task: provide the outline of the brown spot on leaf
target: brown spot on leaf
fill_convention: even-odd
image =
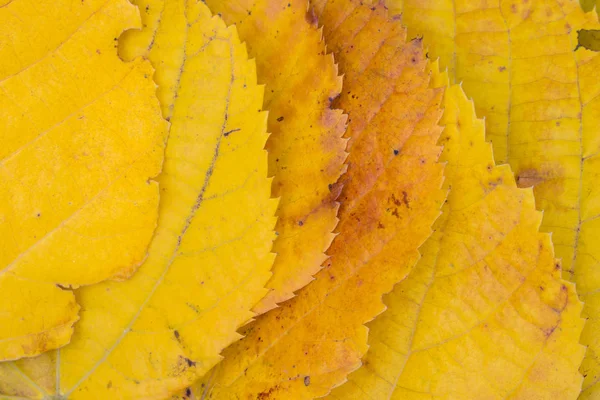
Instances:
[[[409,200],[408,199],[408,195],[406,191],[403,191],[402,194],[403,194],[403,198],[402,200],[406,207],[409,208],[410,208]]]
[[[532,169],[527,169],[520,172],[517,176],[517,186],[520,188],[524,188],[534,186],[539,184],[543,182],[546,178],[541,172],[535,169],[531,168]]]
[[[258,393],[257,398],[258,400],[262,400],[273,399],[276,398],[272,396],[275,391],[277,391],[278,387],[279,386],[275,386],[265,391]]]

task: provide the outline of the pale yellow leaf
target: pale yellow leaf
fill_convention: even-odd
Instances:
[[[596,13],[583,13],[577,0],[513,0],[489,1],[403,0],[402,10],[394,0],[388,0],[388,5],[397,12],[402,11],[402,21],[409,27],[410,35],[422,35],[432,58],[439,57],[442,67],[447,67],[452,81],[461,82],[467,95],[473,97],[478,117],[485,117],[487,134],[493,145],[497,162],[509,162],[521,187],[533,186],[537,209],[545,211],[541,229],[552,233],[557,257],[562,259],[564,277],[576,283],[577,292],[585,303],[584,317],[588,319],[580,342],[589,347],[580,372],[585,376],[582,398],[600,398],[600,187],[597,183],[600,173],[600,54],[578,46],[578,31],[582,29],[600,29]]]

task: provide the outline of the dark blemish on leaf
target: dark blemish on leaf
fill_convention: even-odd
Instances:
[[[395,156],[396,154],[396,157],[399,153],[399,150],[395,149],[393,151]]]
[[[498,66],[498,71],[500,72],[504,72],[506,69],[506,67],[504,66],[500,66],[499,68]]]
[[[222,134],[226,137],[230,135],[232,133],[237,132],[241,130],[240,128],[235,128],[237,129],[233,129],[229,131],[223,133],[225,134]]]
[[[64,290],[68,290],[70,289],[68,285],[65,285],[59,284],[57,282],[56,286],[61,289]]]
[[[174,330],[174,334],[175,338],[179,341],[180,337],[180,335],[178,331],[176,330]]]
[[[301,226],[305,225],[304,224],[304,223],[301,219],[299,222],[298,220],[298,225]]]
[[[284,120],[284,118],[285,117],[281,116],[277,118],[277,121],[280,122]]]
[[[170,122],[170,117],[167,117],[165,118],[167,122]]]
[[[576,51],[581,47],[592,51],[599,52],[600,50],[600,30],[594,30],[582,29],[577,31],[578,35],[578,43],[574,50]]]
[[[410,206],[407,193],[408,192],[404,191],[402,192],[403,196],[403,200],[402,200],[404,204],[405,204],[407,208],[410,208]]]
[[[106,387],[108,388],[106,389],[110,389],[112,386],[112,381],[109,381]]]
[[[378,229],[383,229],[386,227],[380,222],[378,222]]]
[[[198,314],[200,314],[200,310],[199,307],[191,303],[187,302],[186,301],[186,305],[190,308],[195,312]],[[201,282],[202,285],[205,282]]]
[[[146,13],[149,13],[150,7],[148,4],[145,9]]]
[[[310,376],[306,376],[304,379],[304,384],[305,386],[309,386],[310,384]]]
[[[513,13],[517,13],[517,8],[516,4],[512,4],[511,7],[511,12]]]
[[[36,217],[39,217],[37,218],[41,217],[41,213],[39,211],[36,215]]]
[[[550,328],[542,331],[545,333],[543,334],[547,337],[545,338],[549,338],[555,330],[556,328],[556,326]]]
[[[258,393],[257,398],[257,399],[262,400],[266,400],[270,398],[272,393],[277,390],[278,386],[276,386],[269,389],[269,390]]]
[[[188,367],[192,367],[196,365],[196,363],[188,358],[184,358],[184,359],[188,365]]]
[[[191,397],[191,390],[190,388],[186,388],[186,392],[185,393],[186,397],[189,397],[187,398]]]

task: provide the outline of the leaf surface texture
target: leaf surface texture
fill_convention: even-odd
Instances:
[[[3,395],[31,398],[62,396],[69,399],[164,398],[189,384],[217,363],[221,349],[238,338],[237,328],[252,317],[251,307],[266,294],[265,286],[274,257],[271,252],[276,201],[270,198],[271,179],[267,178],[266,113],[261,112],[263,89],[257,85],[255,65],[250,61],[234,27],[228,27],[201,2],[182,3],[174,1],[165,4],[165,16],[183,21],[176,29],[158,32],[156,39],[168,34],[172,48],[161,47],[160,51],[180,53],[178,73],[157,82],[175,88],[169,118],[171,123],[163,171],[158,178],[161,192],[158,227],[150,246],[148,258],[129,281],[103,283],[77,290],[76,296],[82,307],[81,317],[70,344],[57,352],[0,366]]]
[[[192,389],[196,397],[209,399],[260,398],[311,398],[327,394],[332,387],[341,384],[349,372],[360,366],[360,359],[367,349],[367,330],[363,324],[384,310],[380,297],[406,276],[419,257],[417,249],[431,233],[431,226],[438,214],[446,192],[441,187],[443,166],[437,163],[440,149],[436,144],[442,129],[438,126],[443,89],[430,89],[427,65],[419,40],[406,43],[405,32],[399,24],[389,20],[383,6],[373,10],[356,2],[345,2],[346,6],[358,7],[357,18],[347,20],[334,31],[324,30],[325,39],[338,58],[345,80],[343,93],[333,104],[348,113],[350,120],[347,133],[349,143],[348,172],[343,176],[342,203],[339,214],[338,234],[328,252],[330,258],[312,282],[279,307],[263,315],[242,331],[245,337],[225,350],[223,361]],[[337,10],[326,9],[320,17],[327,21],[337,15]]]
[[[580,370],[585,377],[582,398],[600,397],[600,217],[600,190],[597,182],[600,175],[600,86],[597,72],[600,67],[599,53],[578,46],[578,30],[600,28],[596,13],[583,13],[577,1],[563,0],[508,0],[497,2],[464,1],[455,3],[443,1],[406,0],[403,5],[391,0],[387,4],[397,12],[403,11],[403,21],[409,28],[410,35],[422,35],[429,48],[430,57],[440,57],[441,66],[448,68],[451,81],[462,82],[466,94],[474,99],[478,115],[486,118],[487,135],[493,144],[496,161],[510,163],[520,187],[534,187],[537,208],[545,211],[541,229],[552,233],[557,257],[562,260],[564,277],[575,282],[579,296],[586,303],[583,316],[588,319],[581,340],[589,349]]]
[[[149,63],[137,60],[126,64],[118,58],[115,40],[124,30],[140,26],[138,11],[130,3],[121,0],[74,2],[62,2],[17,0],[0,6],[0,180],[0,361],[35,355],[68,344],[79,309],[72,292],[68,289],[97,283],[109,279],[121,280],[130,276],[144,259],[156,225],[159,196],[157,183],[151,180],[160,172],[163,159],[167,123],[161,118]]]
[[[237,26],[242,40],[247,44],[250,56],[257,58],[258,81],[265,84],[264,108],[269,111],[268,130],[271,134],[266,147],[269,153],[269,173],[274,177],[272,195],[280,199],[276,230],[278,235],[273,249],[277,255],[273,268],[273,277],[267,286],[271,291],[254,310],[262,313],[273,308],[279,303],[293,297],[293,292],[309,283],[326,259],[325,251],[333,239],[339,205],[336,201],[341,187],[335,184],[344,170],[347,140],[342,138],[346,128],[346,116],[331,106],[331,102],[340,94],[342,82],[332,56],[327,53],[321,31],[306,15],[306,0],[250,0],[234,1],[208,0],[207,4],[213,12],[221,15],[226,22]]]
[[[349,376],[349,382],[333,391],[330,399],[440,399],[444,398],[485,399],[567,399],[578,396],[583,377],[577,372],[585,351],[579,340],[584,321],[580,317],[582,307],[573,284],[562,279],[560,265],[555,261],[549,233],[538,233],[542,213],[536,211],[532,190],[518,188],[509,165],[494,166],[491,145],[484,140],[484,121],[476,119],[473,104],[467,99],[459,84],[446,89],[442,124],[444,129],[440,143],[445,146],[439,161],[446,161],[444,185],[451,190],[434,227],[435,231],[421,249],[423,255],[407,279],[398,284],[384,300],[389,309],[370,324],[369,349],[361,368]]]

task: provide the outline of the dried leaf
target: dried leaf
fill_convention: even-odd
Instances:
[[[576,47],[576,51],[580,47],[590,50],[595,51],[600,51],[600,30],[594,29],[582,29],[578,31],[578,42]]]
[[[600,396],[600,245],[600,191],[597,182],[600,171],[600,83],[597,72],[600,68],[600,56],[595,52],[577,46],[579,29],[599,29],[596,13],[584,14],[575,0],[519,0],[501,1],[498,7],[471,0],[458,6],[455,15],[450,2],[414,0],[406,0],[404,4],[403,20],[413,35],[419,31],[430,46],[430,57],[440,57],[443,66],[447,66],[454,82],[464,81],[465,94],[474,98],[477,114],[486,118],[486,125],[498,162],[508,161],[516,174],[518,187],[534,186],[537,209],[545,210],[541,230],[552,232],[557,256],[562,259],[564,277],[576,283],[578,294],[585,303],[584,316],[588,319],[581,341],[590,347],[580,370],[585,377],[583,398]]]
[[[197,397],[220,399],[239,398],[310,398],[327,394],[332,387],[341,383],[349,372],[359,367],[360,359],[367,349],[367,331],[363,324],[384,310],[380,297],[406,276],[419,257],[417,249],[431,233],[431,227],[446,194],[441,188],[443,166],[436,162],[441,148],[436,146],[441,130],[437,123],[441,114],[439,107],[443,90],[429,89],[429,74],[420,41],[405,42],[405,32],[399,24],[388,19],[385,8],[361,6],[357,0],[344,2],[343,7],[356,7],[355,18],[348,19],[341,25],[333,23],[333,18],[341,17],[335,9],[327,9],[316,15],[325,25],[325,40],[338,57],[345,75],[344,92],[334,104],[348,112],[350,120],[347,135],[351,138],[348,172],[343,177],[342,204],[337,236],[328,252],[331,256],[313,282],[298,292],[297,296],[261,317],[244,329],[245,338],[224,350],[225,359],[192,389]]]
[[[277,255],[273,268],[273,276],[267,286],[271,291],[254,309],[261,313],[273,308],[279,303],[293,297],[293,292],[309,283],[326,259],[325,250],[329,247],[334,236],[332,232],[337,223],[339,185],[335,185],[344,170],[346,140],[341,138],[345,131],[346,118],[340,110],[331,109],[331,101],[340,94],[342,84],[332,55],[327,55],[321,32],[306,13],[307,0],[246,0],[236,1],[206,0],[207,5],[228,23],[237,25],[241,39],[247,44],[250,56],[257,59],[258,81],[265,84],[265,108],[269,111],[268,130],[271,134],[267,143],[269,154],[269,172],[274,178],[272,195],[280,199],[276,230],[279,234],[273,248]]]
[[[170,130],[163,171],[159,177],[161,195],[157,230],[150,246],[148,258],[133,277],[125,282],[103,283],[81,289],[76,292],[83,314],[70,344],[58,352],[33,359],[0,365],[0,380],[3,395],[33,398],[113,398],[142,399],[163,398],[189,384],[218,362],[220,350],[239,337],[235,330],[253,316],[249,309],[266,294],[265,286],[274,257],[271,252],[276,201],[270,198],[270,181],[267,177],[266,130],[266,113],[261,112],[263,89],[256,84],[255,64],[250,61],[234,27],[227,28],[221,18],[213,17],[202,2],[188,2],[182,9],[176,1],[165,3],[164,18],[184,18],[181,31],[160,31],[156,36],[173,35],[173,45],[183,56],[170,84],[174,89]],[[188,36],[184,42],[175,41],[179,34]]]
[[[79,308],[70,289],[111,279],[121,280],[130,276],[144,259],[156,224],[159,194],[156,182],[149,180],[161,172],[167,123],[161,118],[149,63],[138,60],[125,64],[118,58],[115,39],[126,29],[139,26],[139,12],[127,2],[121,0],[73,2],[29,1],[4,2],[0,8],[0,173],[0,234],[3,243],[0,248],[0,361],[33,355],[68,344]]]
[[[579,0],[580,4],[582,8],[585,12],[590,12],[594,10],[594,8],[599,15],[600,15],[600,1],[598,0]]]
[[[440,160],[446,162],[444,186],[452,188],[435,227],[435,232],[421,249],[423,256],[407,279],[398,284],[384,300],[389,309],[370,324],[369,349],[361,368],[349,376],[349,382],[332,392],[331,398],[472,399],[574,399],[579,392],[583,378],[577,371],[586,349],[578,343],[584,321],[580,317],[582,306],[577,297],[574,285],[561,279],[560,265],[555,262],[549,233],[538,233],[542,213],[536,211],[532,190],[518,188],[509,166],[494,166],[491,147],[484,139],[484,121],[476,119],[473,103],[467,99],[459,85],[446,89],[444,103],[445,109],[441,124],[445,127],[440,142],[445,146]]]

